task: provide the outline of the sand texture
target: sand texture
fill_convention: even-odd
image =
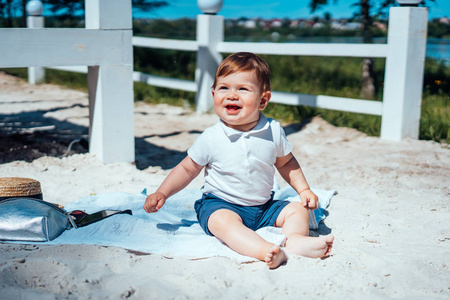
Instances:
[[[330,233],[336,237],[331,257],[322,260],[291,256],[287,264],[275,270],[270,270],[261,262],[241,264],[229,258],[219,257],[196,260],[179,257],[170,259],[160,255],[135,252],[120,248],[83,245],[29,245],[0,243],[0,299],[301,299],[384,299],[389,298],[412,299],[450,299],[450,214],[450,151],[448,146],[434,142],[406,139],[401,142],[391,142],[368,136],[353,129],[335,127],[317,117],[306,123],[285,125],[286,133],[294,148],[293,152],[301,164],[310,185],[316,188],[339,191],[328,209],[329,214],[319,231],[320,235]],[[85,93],[47,84],[32,86],[16,78],[0,72],[0,177],[29,177],[40,181],[45,200],[65,205],[92,193],[120,192],[139,193],[144,187],[152,193],[169,172],[185,155],[188,148],[203,130],[217,121],[216,115],[199,115],[185,108],[135,103],[136,164],[122,163],[103,164],[80,143],[74,143],[67,156],[62,157],[68,149],[70,141],[88,136],[88,101]],[[201,188],[202,177],[191,183],[190,188]]]

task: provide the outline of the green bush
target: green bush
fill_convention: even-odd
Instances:
[[[165,103],[171,105],[190,107],[195,107],[195,93],[184,91],[157,87],[148,85],[146,83],[136,82],[134,84],[134,95],[135,101],[142,101],[153,104],[158,104]]]

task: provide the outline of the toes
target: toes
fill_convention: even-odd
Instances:
[[[279,266],[287,261],[287,257],[285,253],[281,249],[281,248],[275,245],[268,249],[268,250],[266,254],[265,261],[271,270],[272,269],[279,267]]]

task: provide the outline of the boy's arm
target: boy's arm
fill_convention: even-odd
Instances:
[[[148,196],[144,204],[144,210],[149,213],[153,212],[157,212],[164,204],[167,199],[184,188],[200,173],[203,168],[204,167],[196,163],[188,156],[186,156],[183,161],[178,164],[169,174],[165,179],[156,192]]]
[[[305,208],[314,209],[318,209],[318,197],[311,191],[301,168],[298,162],[294,156],[290,153],[283,157],[277,158],[275,165],[278,170],[280,174],[297,192],[300,196],[302,200],[302,204]]]

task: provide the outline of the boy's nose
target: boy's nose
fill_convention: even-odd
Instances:
[[[236,92],[232,90],[228,93],[227,98],[228,99],[233,100],[237,100],[238,98],[238,96]]]

